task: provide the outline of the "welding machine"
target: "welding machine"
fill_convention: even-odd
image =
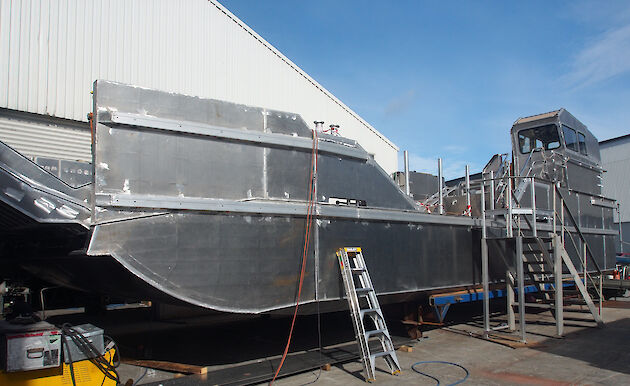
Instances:
[[[0,321],[0,385],[15,386],[74,385],[78,386],[101,385],[116,386],[118,376],[115,370],[115,351],[113,341],[106,345],[104,343],[102,330],[91,325],[83,325],[75,327],[65,326],[59,328],[46,322],[40,322],[23,325]]]

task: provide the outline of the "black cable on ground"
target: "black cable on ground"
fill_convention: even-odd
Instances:
[[[104,374],[106,378],[113,380],[118,384],[120,383],[120,378],[116,369],[121,361],[114,361],[113,356],[111,364],[87,338],[77,331],[70,324],[64,324],[61,328],[63,335],[62,343],[66,345],[68,356],[72,384],[76,386],[76,382],[71,354],[71,349],[68,344],[67,339],[68,337],[74,345]],[[104,338],[108,338],[112,342],[119,359],[120,357],[115,342],[110,338],[104,335]]]
[[[145,368],[145,369],[142,375],[134,382],[133,382],[132,386],[137,386],[140,381],[146,376],[148,372],[148,368]]]
[[[445,361],[421,361],[413,364],[411,367],[412,370],[417,373],[432,379],[437,382],[436,386],[438,386],[441,384],[438,378],[431,375],[425,373],[417,369],[416,366],[423,364],[445,364],[455,366],[460,368],[465,371],[465,377],[455,382],[448,385],[449,386],[454,386],[462,383],[466,381],[470,375],[468,370],[464,367],[456,363]]]

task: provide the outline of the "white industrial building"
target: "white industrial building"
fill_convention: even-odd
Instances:
[[[602,165],[605,171],[603,178],[603,192],[604,196],[613,198],[617,200],[619,204],[620,213],[615,213],[614,220],[617,225],[621,219],[622,236],[624,243],[623,251],[627,253],[630,252],[630,134],[606,140],[600,142],[600,150]],[[617,246],[618,251],[621,246]]]
[[[102,79],[122,82],[150,88],[298,113],[310,124],[317,120],[340,125],[340,134],[357,140],[388,173],[397,171],[397,147],[374,128],[215,0],[68,0],[38,1],[0,0],[0,139],[25,155],[73,160],[91,161],[90,148],[91,139],[86,116],[92,109],[91,90],[94,79]]]

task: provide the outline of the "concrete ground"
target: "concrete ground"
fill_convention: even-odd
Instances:
[[[616,308],[604,308],[605,329],[594,328],[594,323],[568,320],[565,324],[566,336],[562,339],[555,338],[555,323],[550,313],[527,314],[528,345],[521,348],[514,348],[472,337],[482,329],[478,322],[464,323],[425,332],[424,337],[414,343],[412,352],[396,352],[403,371],[398,377],[390,375],[383,360],[378,362],[377,381],[378,385],[436,385],[435,380],[412,371],[411,366],[418,361],[446,361],[456,363],[466,368],[470,374],[465,383],[472,385],[552,385],[586,384],[619,385],[630,384],[630,302],[627,298],[621,301],[609,303]],[[332,366],[331,371],[322,371],[316,383],[324,385],[364,385],[361,361],[356,361]],[[437,364],[425,364],[417,369],[434,377],[442,384],[451,384],[465,377],[465,371],[453,365]],[[314,371],[278,380],[275,384],[279,386],[290,385],[303,385],[315,380],[318,372]],[[566,317],[586,318],[584,314],[565,314]],[[505,317],[498,316],[496,321],[505,321]]]
[[[396,352],[403,371],[398,377],[387,374],[384,360],[377,360],[377,383],[384,385],[405,384],[436,385],[436,380],[412,371],[411,366],[418,361],[442,361],[453,362],[466,368],[470,374],[465,384],[502,385],[600,384],[609,385],[630,384],[630,297],[608,302],[604,312],[605,328],[597,329],[594,322],[573,320],[579,318],[588,320],[588,314],[565,314],[565,338],[555,339],[555,321],[549,311],[527,315],[528,345],[516,348],[474,337],[482,331],[481,302],[452,306],[447,319],[452,321],[448,326],[425,331],[423,339],[409,341],[413,352]],[[185,386],[229,383],[249,376],[251,367],[268,374],[273,373],[284,347],[290,322],[290,317],[244,317],[240,320],[218,321],[216,316],[155,321],[150,317],[149,310],[120,310],[107,313],[98,323],[89,316],[81,314],[51,318],[53,323],[69,322],[76,324],[87,322],[97,324],[117,341],[123,358],[157,360],[208,367],[208,376],[192,376],[122,364],[119,370],[123,383],[129,379],[142,384]],[[298,317],[290,351],[298,354],[288,358],[283,369],[298,368],[307,362],[320,363],[313,354],[318,353],[317,317],[312,315]],[[321,315],[322,343],[324,347],[356,347],[348,312]],[[358,359],[333,365],[329,371],[322,371],[315,385],[364,385],[362,365]],[[447,385],[464,378],[465,372],[460,367],[442,364],[422,364],[417,369]],[[319,371],[309,371],[279,379],[275,385],[304,385],[314,381]],[[494,324],[505,323],[504,302],[492,302]],[[403,325],[395,318],[387,322],[391,333],[400,337],[406,335]],[[297,359],[303,353],[311,359]]]

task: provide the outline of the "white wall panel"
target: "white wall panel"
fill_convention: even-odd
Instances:
[[[91,109],[91,90],[94,79],[106,79],[169,91],[236,102],[299,113],[310,125],[315,120],[323,120],[328,124],[339,124],[343,135],[358,140],[389,173],[397,169],[397,147],[388,140],[232,14],[214,0],[62,0],[38,1],[0,0],[0,107],[82,121]]]
[[[603,195],[617,200],[620,204],[621,216],[623,222],[630,222],[630,136],[626,136],[604,142],[600,144],[600,151],[602,166],[606,171],[603,176]],[[619,221],[615,213],[615,222]]]

